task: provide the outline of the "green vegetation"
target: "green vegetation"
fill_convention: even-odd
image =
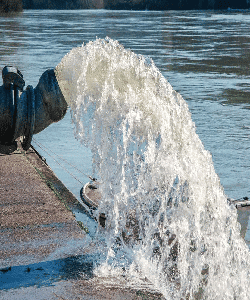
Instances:
[[[80,221],[77,221],[78,224],[80,228],[86,232],[88,234],[89,233],[89,229]]]

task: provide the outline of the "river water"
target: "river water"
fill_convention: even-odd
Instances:
[[[250,48],[250,16],[248,11],[226,11],[221,12],[207,11],[181,11],[159,12],[107,11],[103,10],[83,11],[44,11],[26,11],[14,17],[0,18],[1,36],[0,47],[1,67],[10,64],[18,66],[22,72],[27,83],[35,86],[43,71],[56,66],[61,60],[63,56],[73,48],[98,38],[110,37],[134,52],[152,58],[155,64],[170,83],[185,99],[192,114],[192,119],[196,125],[196,130],[205,148],[211,152],[215,168],[227,196],[236,199],[250,194],[249,187],[250,170],[249,165],[249,151],[250,143],[249,138],[250,122],[249,113],[250,93],[249,72]],[[51,126],[35,137],[36,140],[74,164],[86,174],[92,174],[91,161],[91,153],[73,137],[74,130],[69,111],[64,119],[58,123]],[[43,151],[38,148],[34,142],[36,147],[47,160],[49,164],[58,176],[77,197],[82,184],[76,181],[63,170]],[[89,180],[84,175],[71,171],[84,183]],[[247,229],[245,240],[249,242],[249,227]]]

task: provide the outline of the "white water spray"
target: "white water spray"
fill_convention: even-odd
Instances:
[[[95,174],[102,183],[101,188],[103,199],[99,209],[107,215],[107,262],[98,270],[118,270],[132,276],[138,274],[147,278],[168,299],[248,299],[250,292],[250,261],[249,250],[240,236],[236,209],[228,204],[212,162],[211,154],[205,150],[197,134],[187,105],[181,96],[170,85],[151,60],[123,48],[117,41],[99,39],[75,49],[65,56],[56,68],[57,79],[67,102],[71,108],[77,136],[93,152],[93,165]]]

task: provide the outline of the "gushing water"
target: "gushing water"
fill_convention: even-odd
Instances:
[[[99,39],[70,51],[56,68],[57,77],[64,96],[71,108],[77,136],[93,153],[93,171],[101,183],[101,190],[103,197],[99,210],[107,215],[106,234],[107,258],[97,271],[107,274],[124,274],[131,277],[146,278],[168,299],[249,299],[250,291],[250,263],[249,250],[240,236],[236,209],[228,204],[222,187],[213,166],[211,155],[204,147],[196,133],[187,104],[162,75],[151,60],[123,48],[118,42],[107,38],[103,40]]]

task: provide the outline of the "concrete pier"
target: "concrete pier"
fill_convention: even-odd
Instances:
[[[0,151],[0,269],[13,265],[27,264],[42,261],[51,253],[72,241],[82,240],[86,234],[79,226],[71,211],[72,207],[77,205],[77,201],[73,195],[68,191],[56,177],[50,169],[41,159],[37,153],[31,148],[26,152],[19,149],[12,152],[8,150],[8,146],[1,146]]]
[[[150,293],[140,289],[134,289],[126,287],[126,280],[118,285],[110,286],[110,281],[105,282],[105,278],[93,276],[93,257],[91,257],[91,242],[87,250],[83,247],[90,238],[82,227],[80,228],[74,215],[74,211],[81,211],[82,207],[77,200],[55,175],[36,150],[32,147],[24,153],[19,143],[19,147],[0,145],[0,300],[22,300],[85,299],[89,300],[118,299],[165,299],[159,293]]]

